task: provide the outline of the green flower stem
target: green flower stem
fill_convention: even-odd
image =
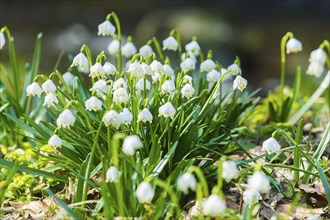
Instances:
[[[165,182],[160,180],[161,179],[156,178],[154,181],[156,185],[165,190],[169,195],[171,199],[173,205],[174,203],[175,207],[174,208],[172,204],[170,207],[170,211],[168,211],[172,214],[175,214],[171,212],[175,211],[173,209],[176,207],[178,207],[178,200],[176,195],[173,191],[171,187]]]
[[[181,37],[179,31],[177,29],[173,29],[170,34],[170,35],[174,37],[178,43],[178,48],[179,60],[182,61],[182,50]]]
[[[85,176],[85,180],[83,186],[82,198],[81,201],[85,201],[87,199],[88,183],[88,182],[90,178],[90,174],[93,161],[93,160],[95,156],[96,149],[96,145],[98,145],[98,137],[99,137],[102,126],[102,122],[101,124],[100,122],[99,127],[95,136],[93,145],[91,151],[91,156],[89,161],[88,162],[86,169]],[[82,204],[81,206],[81,210],[84,210],[85,208],[85,204]]]
[[[153,37],[152,40],[151,39],[148,43],[149,45],[149,42],[153,42],[157,52],[162,63],[164,62],[164,57],[162,51],[162,50],[158,41],[156,37]]]
[[[114,21],[117,29],[117,36],[119,43],[118,53],[117,68],[118,72],[121,73],[122,69],[122,54],[121,49],[122,45],[121,32],[121,27],[120,22],[116,13],[115,12],[111,12],[111,13],[107,15],[106,20],[110,21],[110,20],[112,17]]]
[[[288,122],[290,124],[295,124],[303,115],[315,102],[323,93],[329,86],[330,80],[330,72],[328,72],[325,77],[322,83],[321,84],[309,99],[296,113],[292,116]]]
[[[298,124],[296,131],[296,136],[295,140],[298,145],[300,145],[302,144],[303,126],[303,120],[301,119]],[[294,166],[295,168],[299,168],[300,166],[300,153],[298,149],[296,147],[294,150]],[[294,172],[294,178],[298,183],[299,179],[299,172],[300,171],[296,170]]]
[[[323,51],[326,47],[328,53],[326,53],[326,60],[328,69],[330,69],[330,57],[329,59],[330,53],[330,44],[328,40],[324,40],[320,46],[321,49],[322,47]]]
[[[205,197],[205,198],[209,196],[208,186],[205,178],[202,171],[199,167],[195,166],[192,166],[188,168],[187,172],[193,173],[194,172],[197,176],[201,184],[201,186],[203,189],[203,197]]]
[[[103,51],[97,56],[96,61],[98,63],[102,63],[103,60],[103,58],[106,63],[108,60],[106,56],[104,51]]]
[[[50,74],[49,79],[50,79],[54,78],[52,77],[55,76],[59,79],[66,89],[70,95],[72,97],[69,86],[67,84],[58,70],[56,70],[56,71]]]
[[[172,133],[171,127],[171,123],[170,119],[166,119],[168,120],[168,137],[167,141],[168,151],[169,152],[171,148],[171,131]],[[170,157],[169,160],[169,171],[171,174],[172,170],[172,157]]]
[[[290,169],[296,171],[301,172],[317,177],[319,177],[319,175],[311,172],[307,170],[302,169],[292,166],[290,166],[282,164],[261,164],[261,166],[272,167],[277,167]]]
[[[222,175],[223,169],[222,165],[225,160],[225,157],[221,157],[218,162],[218,166],[217,173],[218,177],[217,186],[213,189],[212,193],[219,195],[222,199],[225,199],[225,197],[222,191],[223,181]]]
[[[282,38],[280,47],[281,53],[281,80],[280,82],[281,100],[283,103],[284,97],[284,92],[285,76],[285,61],[286,63],[285,50],[287,41],[291,38],[293,38],[293,34],[290,32],[286,33]]]
[[[81,53],[85,52],[89,63],[89,67],[93,66],[93,64],[91,52],[89,48],[85,43],[81,48],[80,51]]]
[[[147,78],[146,80],[146,75],[144,75],[144,99],[148,98],[147,97],[147,93],[146,82]]]

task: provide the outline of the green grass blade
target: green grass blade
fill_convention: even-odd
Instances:
[[[299,145],[302,143],[303,129],[303,120],[301,119],[298,124],[298,126],[296,132],[295,142]],[[300,167],[300,152],[298,148],[296,146],[294,149],[294,163],[293,161],[294,167],[295,167],[299,169]],[[294,170],[294,179],[297,181],[299,181],[299,170]]]
[[[321,166],[317,160],[315,158],[314,162],[316,163],[318,171],[321,181],[326,193],[328,204],[329,206],[330,204],[330,190],[329,181],[326,176]]]
[[[154,170],[153,170],[151,175],[154,176],[158,176],[162,171],[174,153],[178,144],[178,141],[176,141],[171,147],[167,154],[164,157],[157,165]]]
[[[49,196],[53,197],[56,202],[63,208],[64,208],[67,213],[72,219],[77,220],[79,219],[75,214],[68,206],[68,205],[58,198],[51,190],[47,189],[47,192],[51,195]]]
[[[16,163],[8,172],[6,176],[5,182],[2,184],[0,192],[0,204],[3,204],[5,193],[7,189],[12,181],[13,178],[17,171],[18,167],[18,166]],[[2,211],[2,210],[0,207],[0,215]]]

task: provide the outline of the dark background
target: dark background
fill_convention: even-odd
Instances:
[[[167,37],[172,28],[177,28],[182,34],[182,40],[183,44],[190,42],[192,35],[197,36],[198,41],[205,53],[211,48],[214,53],[214,58],[226,66],[232,63],[237,54],[241,59],[243,74],[254,87],[262,86],[271,89],[278,84],[280,68],[280,39],[288,31],[293,32],[296,38],[303,42],[303,53],[289,55],[287,59],[288,63],[287,70],[289,79],[293,76],[297,64],[302,65],[303,74],[307,67],[310,52],[318,47],[324,39],[329,39],[330,33],[330,1],[312,0],[302,0],[254,1],[250,0],[204,1],[193,1],[185,0],[167,1],[163,0],[135,1],[131,0],[111,1],[11,1],[1,0],[0,7],[0,26],[8,26],[16,40],[18,53],[24,61],[28,61],[32,59],[35,37],[39,32],[43,32],[43,43],[41,71],[45,73],[51,72],[59,54],[62,50],[66,55],[78,53],[81,46],[85,43],[90,46],[94,55],[103,50],[107,51],[107,46],[111,40],[110,38],[97,36],[97,25],[104,21],[107,14],[112,11],[116,12],[120,20],[123,34],[132,36],[135,44],[138,48],[143,45],[154,35],[158,37],[160,41]],[[59,69],[64,72],[70,64],[64,59]],[[5,51],[1,51],[1,60],[6,60]],[[309,78],[316,81],[321,79]]]

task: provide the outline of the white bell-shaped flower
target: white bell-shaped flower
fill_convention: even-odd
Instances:
[[[109,75],[115,75],[117,71],[115,66],[109,62],[107,62],[103,65],[104,73],[104,74]]]
[[[160,74],[156,73],[154,73],[150,76],[152,77],[152,82],[153,84],[160,80]]]
[[[213,60],[209,59],[208,59],[204,61],[200,64],[200,71],[203,72],[208,72],[214,69],[216,65],[216,64]]]
[[[177,189],[181,191],[185,194],[188,194],[189,189],[192,189],[190,190],[195,191],[196,189],[197,181],[195,177],[190,173],[185,173],[179,177],[177,181]]]
[[[261,199],[260,193],[257,191],[246,189],[243,193],[243,199],[244,203],[251,207],[254,203]]]
[[[106,36],[110,35],[111,36],[115,33],[116,29],[114,25],[109,21],[104,21],[104,22],[98,25],[98,35]]]
[[[224,161],[222,164],[222,178],[227,182],[231,181],[230,180],[235,178],[239,171],[234,161]]]
[[[100,63],[95,63],[94,65],[90,67],[90,72],[89,76],[91,76],[93,78],[100,77],[104,77],[105,75],[105,71],[103,67]]]
[[[240,67],[235,63],[234,63],[229,66],[228,67],[227,69],[232,71],[230,72],[234,75],[238,75],[237,74],[241,75],[242,73],[242,71]]]
[[[206,78],[206,79],[208,82],[217,83],[220,78],[221,75],[220,72],[217,71],[213,69],[212,71],[211,69],[211,71],[207,73]]]
[[[235,79],[233,83],[233,90],[238,89],[242,92],[244,88],[245,89],[247,85],[247,80],[242,77],[239,74]]]
[[[141,65],[140,63],[136,62],[132,63],[130,63],[128,70],[128,71],[131,75],[135,77],[140,78],[144,76],[144,70]]]
[[[123,142],[123,151],[126,155],[133,156],[137,150],[143,147],[143,145],[140,138],[136,135],[131,135],[126,137]]]
[[[4,46],[6,41],[5,38],[4,33],[2,32],[0,32],[0,50],[2,50],[3,46]]]
[[[82,53],[80,53],[74,57],[73,61],[72,66],[77,66],[79,71],[84,73],[88,73],[89,71],[89,65],[87,57]]]
[[[129,99],[129,96],[126,90],[127,89],[122,88],[118,88],[120,89],[115,90],[113,94],[113,101],[116,103],[127,103]]]
[[[105,99],[105,95],[107,92],[108,86],[106,81],[101,79],[102,80],[99,80],[93,84],[92,90],[94,90],[96,92],[97,96],[101,97]]]
[[[222,82],[226,82],[225,81],[231,80],[233,75],[231,74],[227,74],[226,72],[226,75],[222,78]],[[221,72],[220,70],[221,76],[228,70],[225,68],[221,68]]]
[[[169,117],[173,119],[176,112],[176,111],[174,107],[171,102],[168,102],[166,103],[159,108],[159,116],[165,116],[163,117],[167,118]]]
[[[214,194],[212,194],[206,199],[202,202],[202,213],[205,215],[210,215],[211,217],[215,217],[223,213],[227,207],[225,201],[218,196]]]
[[[175,89],[175,84],[172,80],[168,80],[164,82],[161,88],[162,88],[162,92],[165,93],[172,93]]]
[[[267,154],[277,153],[279,152],[281,148],[279,144],[275,138],[271,137],[272,138],[269,138],[263,142],[262,146],[262,150],[267,152]]]
[[[27,96],[33,95],[31,96],[37,96],[35,95],[40,96],[42,92],[42,91],[41,87],[37,84],[39,83],[34,82],[28,86],[27,86],[26,90],[27,94]]]
[[[183,85],[188,84],[192,85],[193,78],[191,76],[187,75],[185,75],[182,80],[182,83]]]
[[[107,48],[110,55],[114,56],[118,55],[119,49],[119,40],[115,39],[113,40],[112,40],[108,46],[108,48]]]
[[[312,62],[310,63],[316,62],[324,65],[326,61],[326,55],[323,49],[322,48],[318,48],[318,49],[312,51],[310,55],[309,62]]]
[[[55,104],[58,104],[59,102],[55,94],[53,93],[49,93],[45,96],[43,105],[47,106],[48,107],[55,107]]]
[[[153,52],[153,48],[152,50],[151,46],[147,45],[142,46],[139,50],[139,53],[145,58],[152,54]]]
[[[191,42],[186,45],[185,46],[185,50],[193,53],[195,55],[193,56],[198,56],[200,52],[201,49],[199,45],[196,41],[193,41]]]
[[[120,78],[114,82],[113,85],[113,90],[119,90],[117,89],[122,88],[127,89],[127,85],[126,81],[122,78]]]
[[[121,124],[130,125],[133,119],[133,116],[131,112],[126,108],[125,107],[121,113],[119,113],[119,119],[121,123]]]
[[[265,193],[269,191],[271,187],[270,188],[269,180],[267,176],[261,172],[255,172],[253,175],[248,178],[248,185],[250,190],[257,191],[261,193]]]
[[[189,58],[186,58],[180,65],[180,66],[182,70],[187,72],[190,71],[195,70],[195,61],[194,63],[193,59]]]
[[[138,117],[138,122],[142,121],[142,122],[146,123],[145,122],[149,121],[151,123],[153,119],[153,117],[150,111],[148,110],[150,109],[144,108],[143,110],[139,112]]]
[[[119,117],[119,115],[116,111],[112,110],[111,110],[107,112],[103,117],[102,121],[104,122],[105,126],[110,126],[110,125],[117,129],[118,129],[121,123],[121,121]]]
[[[114,166],[110,166],[106,173],[106,182],[118,182],[118,180],[120,177],[121,176],[121,172]]]
[[[164,73],[168,75],[170,79],[175,80],[174,70],[173,69],[170,65],[166,64],[165,65],[164,63],[163,68]]]
[[[163,41],[163,50],[171,50],[176,51],[178,47],[178,43],[176,39],[172,36],[170,36],[164,40]]]
[[[85,108],[89,111],[97,111],[102,109],[102,104],[103,104],[101,100],[100,101],[97,97],[93,96],[92,97],[87,100],[86,100],[85,104]]]
[[[122,54],[124,57],[129,58],[136,54],[137,52],[137,50],[135,46],[132,42],[127,42],[124,46],[123,44],[122,50]]]
[[[51,147],[58,147],[62,145],[62,140],[58,135],[54,134],[48,141],[48,145]]]
[[[181,90],[182,97],[184,97],[188,98],[188,99],[192,97],[195,92],[195,90],[192,85],[188,84],[186,84]]]
[[[62,76],[67,85],[72,85],[74,80],[74,75],[70,72],[65,72]]]
[[[163,66],[159,61],[155,60],[153,60],[153,61],[150,65],[151,68],[153,73],[157,73],[159,74],[163,73],[164,69],[163,71]]]
[[[59,116],[56,121],[58,127],[61,127],[66,128],[74,125],[74,124],[76,120],[76,119],[74,115],[71,111],[72,110],[66,109],[59,115]]]
[[[150,66],[145,63],[142,63],[141,66],[143,70],[143,76],[146,75],[151,75],[152,74],[152,70]]]
[[[288,54],[292,53],[296,53],[302,51],[302,43],[298,40],[296,38],[292,38],[288,40],[286,44],[286,53]]]
[[[42,84],[42,88],[43,90],[46,94],[55,92],[56,91],[56,87],[52,80],[48,80],[46,81]]]
[[[306,70],[306,74],[311,75],[316,77],[320,77],[324,71],[324,64],[322,64],[318,62],[311,62],[308,67],[307,72]]]
[[[138,185],[136,192],[136,196],[140,204],[141,203],[151,203],[152,200],[155,194],[155,191],[149,182],[144,181]]]
[[[181,58],[181,60],[186,60],[184,59],[189,58],[196,64],[197,63],[197,59],[193,53],[189,51],[185,52],[187,53],[182,53]]]
[[[146,88],[146,90],[150,90],[151,88],[151,82],[150,84],[149,80],[142,78],[136,83],[136,89],[142,91],[144,90],[144,85]]]

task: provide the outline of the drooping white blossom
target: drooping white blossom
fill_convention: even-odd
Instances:
[[[116,67],[112,64],[109,62],[105,62],[103,66],[105,76],[106,75],[115,75],[117,71]]]
[[[139,53],[145,58],[152,54],[153,52],[152,48],[150,47],[152,46],[146,45],[142,46],[139,50]]]
[[[198,56],[200,52],[201,49],[198,43],[196,42],[198,41],[193,41],[191,42],[186,45],[185,46],[186,51],[192,52],[195,55],[193,56]]]
[[[164,40],[163,41],[163,50],[171,50],[176,51],[178,47],[178,43],[176,39],[172,36],[170,36]]]
[[[230,66],[228,66],[227,70],[231,70],[231,73],[234,75],[240,75],[242,74],[242,70],[241,70],[240,66],[239,66],[235,63],[231,64]]]
[[[225,201],[218,196],[214,194],[212,194],[206,199],[202,202],[202,213],[205,215],[210,215],[211,217],[215,217],[223,213],[227,207]]]
[[[74,57],[73,61],[72,66],[77,66],[77,67],[80,72],[87,73],[89,72],[89,65],[87,57],[82,53],[80,53]]]
[[[235,162],[233,161],[224,161],[222,164],[222,178],[227,182],[231,181],[230,180],[235,178],[239,171],[237,167]]]
[[[182,96],[188,98],[188,99],[192,97],[195,92],[195,90],[192,85],[188,84],[186,84],[181,90],[181,92]]]
[[[190,190],[195,191],[196,189],[197,181],[195,177],[190,173],[185,173],[179,177],[177,181],[177,189],[181,191],[185,194],[188,194],[189,189],[192,189]]]
[[[56,91],[56,87],[52,80],[48,80],[46,81],[42,84],[42,88],[43,90],[46,94],[55,92]]]
[[[106,36],[110,35],[110,36],[114,35],[114,34],[116,30],[115,26],[109,21],[104,21],[104,22],[98,25],[98,35]]]
[[[132,136],[128,136],[124,139],[123,146],[123,151],[126,155],[133,156],[137,150],[143,147],[143,145],[140,138],[136,135],[130,135]]]
[[[129,99],[129,96],[126,90],[127,89],[121,88],[118,89],[113,92],[113,101],[116,103],[127,103]]]
[[[89,76],[93,77],[91,78],[100,77],[104,77],[105,75],[105,71],[103,67],[100,63],[95,63],[94,65],[90,67],[90,72]]]
[[[216,64],[213,60],[209,59],[207,59],[201,63],[200,66],[200,71],[203,72],[208,72],[214,69],[216,65]]]
[[[106,173],[106,182],[118,182],[118,180],[120,177],[121,176],[121,172],[114,166],[110,166]]]
[[[238,75],[235,79],[233,83],[233,90],[237,89],[241,91],[242,93],[243,89],[245,89],[247,85],[247,80],[245,79],[239,75]]]
[[[220,78],[221,75],[219,71],[218,73],[218,71],[213,69],[212,71],[211,69],[211,71],[207,73],[206,78],[208,79],[206,79],[208,82],[217,83]]]
[[[150,66],[145,63],[141,63],[141,66],[143,70],[143,76],[146,75],[151,75],[152,74],[152,70]]]
[[[124,57],[129,58],[136,54],[137,52],[137,50],[135,46],[132,42],[127,42],[127,43],[123,45],[122,50],[122,54]]]
[[[31,96],[37,96],[35,95],[40,96],[42,92],[42,91],[41,87],[37,84],[39,83],[34,82],[28,86],[27,86],[26,90],[27,94],[27,96],[33,95]]]
[[[6,41],[5,38],[4,33],[2,32],[0,32],[0,50],[2,50],[3,46],[4,46]]]
[[[195,70],[195,62],[190,58],[186,58],[180,65],[180,66],[182,70],[187,72],[190,71]]]
[[[65,72],[62,76],[67,85],[72,85],[74,80],[74,75],[70,72]]]
[[[100,101],[97,97],[93,96],[92,97],[87,100],[86,100],[85,104],[85,108],[89,111],[97,111],[102,109],[102,104],[103,104],[101,100]]]
[[[138,185],[136,192],[136,195],[138,199],[139,203],[151,203],[152,200],[155,194],[155,191],[149,182],[144,181]]]
[[[117,89],[122,88],[127,89],[127,85],[126,81],[122,78],[120,78],[114,82],[113,85],[113,90],[119,90]]]
[[[163,71],[163,66],[159,61],[155,60],[153,60],[153,61],[150,65],[151,68],[153,73],[156,73],[161,74],[164,70]]]
[[[56,103],[57,105],[59,102],[55,94],[53,93],[49,93],[45,96],[43,105],[47,106],[48,107],[54,107]]]
[[[131,75],[135,77],[140,78],[144,76],[144,70],[141,65],[141,64],[137,62],[132,62],[134,63],[130,63],[128,70],[128,71]]]
[[[326,62],[326,55],[323,49],[322,48],[318,48],[318,49],[312,51],[310,55],[309,62],[315,62],[323,64]]]
[[[185,75],[182,80],[182,84],[188,84],[192,85],[193,78],[191,76],[187,75]]]
[[[262,146],[262,150],[267,152],[267,154],[277,153],[279,152],[281,147],[280,146],[278,142],[277,142],[275,138],[271,137],[272,138],[269,138],[263,142]]]
[[[113,40],[112,40],[108,46],[108,48],[107,48],[110,55],[114,56],[118,55],[119,49],[119,40],[115,39]]]
[[[142,78],[136,83],[136,89],[142,91],[144,90],[144,85],[146,88],[146,90],[150,90],[151,88],[151,82],[150,84],[149,80]]]
[[[270,188],[269,180],[266,175],[261,172],[255,172],[253,175],[248,178],[248,185],[249,189],[253,191],[257,191],[261,193],[265,193],[269,191],[271,187]]]
[[[302,43],[298,40],[296,38],[292,38],[288,40],[286,44],[286,53],[288,54],[292,53],[296,53],[302,51]]]
[[[133,119],[133,116],[131,112],[126,108],[125,107],[121,113],[119,113],[119,119],[121,123],[121,124],[130,125]]]
[[[58,147],[62,145],[62,140],[58,135],[54,134],[55,135],[52,135],[50,139],[48,141],[48,145],[51,147]]]
[[[105,95],[107,92],[108,86],[106,81],[101,79],[102,80],[99,80],[93,84],[92,90],[94,90],[96,92],[97,96],[102,97],[104,99],[105,99]]]
[[[176,111],[174,107],[171,102],[168,102],[166,103],[159,108],[159,116],[165,116],[163,117],[167,118],[169,117],[173,119],[176,112]]]
[[[143,110],[138,113],[138,122],[140,122],[140,121],[144,122],[144,123],[148,121],[149,122],[151,123],[153,119],[153,117],[150,111],[148,110],[150,109],[144,108]]]
[[[164,64],[163,67],[163,69],[164,73],[168,75],[170,79],[174,80],[175,78],[174,72],[173,68],[169,65],[168,64]]]
[[[324,64],[322,64],[318,62],[311,62],[308,67],[307,72],[306,70],[306,74],[311,75],[316,77],[320,77],[324,71]]]
[[[117,129],[118,129],[121,123],[119,116],[119,115],[116,111],[112,110],[111,110],[107,112],[103,117],[102,121],[104,122],[105,126],[110,126],[110,125]]]
[[[161,87],[162,88],[162,92],[165,93],[172,93],[175,89],[175,84],[172,80],[168,80],[164,82]]]
[[[253,204],[254,203],[261,199],[260,193],[258,191],[252,190],[251,190],[248,189],[243,192],[243,199],[244,203],[248,205],[248,206],[252,206]]]
[[[56,121],[58,127],[69,128],[67,127],[73,126],[76,120],[76,119],[74,115],[71,110],[67,109],[65,109],[59,116]]]

